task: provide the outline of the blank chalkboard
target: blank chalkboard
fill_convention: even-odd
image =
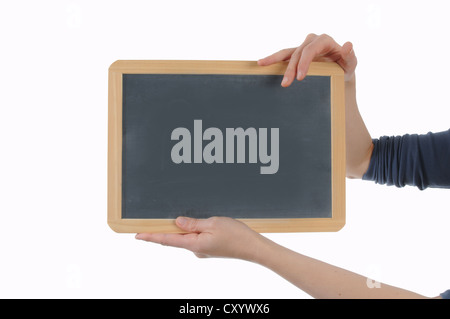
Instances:
[[[258,67],[255,62],[199,61],[117,61],[109,69],[109,80],[108,224],[117,232],[179,232],[173,220],[180,215],[201,218],[216,216],[227,216],[240,219],[259,232],[336,231],[345,223],[345,186],[343,72],[337,65],[329,63],[314,63],[305,79],[286,88],[280,86],[286,64],[282,63],[269,67]]]

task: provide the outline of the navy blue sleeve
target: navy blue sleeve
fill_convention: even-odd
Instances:
[[[363,180],[370,180],[380,184],[393,185],[400,187],[407,185],[416,186],[422,190],[428,187],[450,188],[450,130],[444,132],[423,134],[424,135],[410,134],[402,136],[386,136],[373,140],[374,147],[368,170],[363,176]]]
[[[450,289],[440,294],[441,298],[444,299],[450,299]]]

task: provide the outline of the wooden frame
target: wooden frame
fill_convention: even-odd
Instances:
[[[182,232],[175,224],[174,219],[122,219],[121,209],[122,155],[122,74],[240,74],[263,75],[283,75],[287,66],[287,61],[264,67],[258,66],[256,62],[250,61],[141,61],[138,60],[130,61],[122,60],[114,62],[109,69],[108,108],[108,224],[116,232],[136,233],[141,232]],[[257,232],[300,232],[323,231],[337,231],[345,225],[345,117],[344,72],[336,63],[312,62],[307,75],[327,76],[331,78],[331,133],[332,195],[332,218],[249,219],[239,219]]]

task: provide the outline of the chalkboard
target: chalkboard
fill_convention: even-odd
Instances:
[[[109,80],[108,224],[117,232],[179,232],[173,220],[180,215],[201,218],[216,216],[227,216],[240,219],[259,232],[336,231],[345,224],[345,186],[343,72],[337,65],[329,63],[314,63],[305,79],[286,88],[280,86],[286,64],[282,63],[269,67],[258,67],[256,62],[224,61],[117,61],[109,69]]]

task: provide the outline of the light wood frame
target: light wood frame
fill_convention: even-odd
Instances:
[[[120,60],[113,63],[109,69],[108,102],[108,207],[108,224],[114,231],[122,233],[162,232],[171,233],[182,232],[175,224],[174,219],[122,219],[121,205],[122,195],[122,98],[122,74],[239,74],[262,75],[283,75],[287,66],[287,61],[263,67],[259,66],[253,61],[185,61],[179,60],[173,61],[165,60],[161,61],[149,60]],[[307,75],[322,76],[329,76],[331,80],[331,117],[332,211],[332,218],[295,218],[253,219],[239,219],[257,232],[299,232],[338,231],[345,225],[345,99],[344,74],[342,69],[335,63],[320,62],[312,62]]]

